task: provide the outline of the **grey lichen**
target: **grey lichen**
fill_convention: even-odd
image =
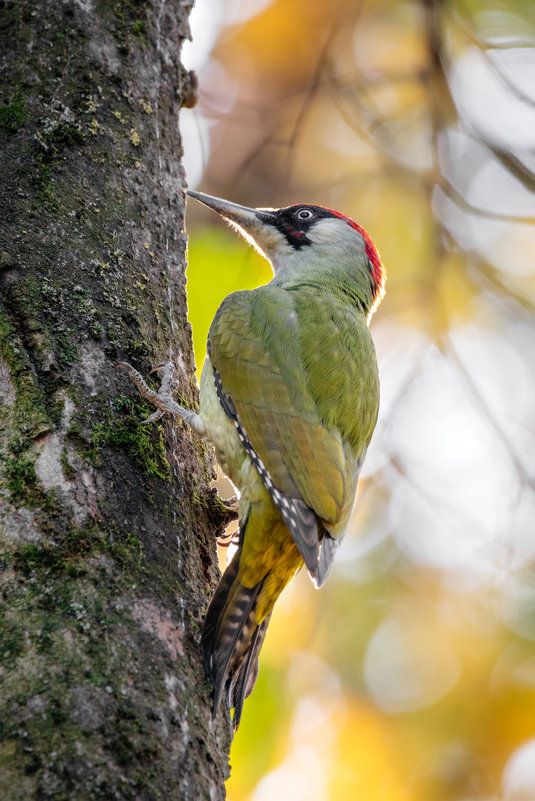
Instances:
[[[217,574],[215,535],[220,518],[209,494],[210,460],[189,437],[165,422],[149,428],[140,423],[150,412],[114,368],[115,362],[127,358],[144,372],[168,354],[185,354],[178,375],[185,402],[193,407],[196,400],[184,287],[183,172],[179,160],[181,145],[176,121],[186,82],[176,46],[186,32],[187,7],[178,0],[169,0],[159,8],[158,26],[151,4],[40,0],[35,6],[7,2],[0,28],[1,66],[10,88],[0,95],[0,177],[6,198],[0,262],[0,570],[0,641],[3,651],[0,729],[0,798],[7,800],[186,799],[188,781],[200,799],[223,799],[230,730],[224,717],[211,724],[209,696],[197,642],[199,624]]]

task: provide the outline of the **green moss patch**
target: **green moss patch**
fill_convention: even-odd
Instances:
[[[104,447],[109,447],[120,450],[125,450],[132,459],[144,470],[147,475],[166,480],[171,479],[171,470],[166,454],[162,426],[154,425],[144,425],[141,421],[149,416],[154,410],[136,397],[120,395],[115,399],[114,406],[120,417],[108,412],[105,419],[94,427],[92,432],[93,452],[95,458]]]
[[[18,87],[10,103],[5,103],[0,106],[0,128],[9,132],[15,132],[23,125],[27,117],[26,101]]]

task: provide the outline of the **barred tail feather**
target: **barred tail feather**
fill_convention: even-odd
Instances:
[[[234,707],[233,727],[236,731],[240,722],[243,705],[245,698],[251,694],[257,679],[259,670],[259,655],[265,636],[271,615],[270,613],[255,630],[245,658],[230,689],[229,707]]]
[[[240,720],[243,703],[252,690],[258,673],[258,655],[266,632],[269,616],[259,624],[256,623],[256,603],[264,581],[251,588],[243,586],[238,578],[239,560],[242,552],[240,548],[222,577],[207,611],[203,627],[201,641],[206,672],[212,679],[214,687],[213,715],[215,716],[224,693],[230,706],[235,708],[233,723],[235,730]]]
[[[240,549],[235,555],[222,576],[210,603],[204,620],[201,638],[201,645],[203,653],[204,667],[208,676],[213,677],[214,671],[214,664],[215,648],[221,616],[229,594],[238,574]]]

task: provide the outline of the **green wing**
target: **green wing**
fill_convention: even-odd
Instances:
[[[252,447],[265,467],[274,486],[272,494],[284,517],[283,499],[293,499],[312,510],[332,537],[343,536],[352,506],[360,467],[376,421],[378,402],[378,384],[375,354],[363,313],[335,295],[306,286],[289,291],[271,284],[252,291],[238,292],[229,296],[220,307],[209,332],[209,351],[212,364],[219,378],[225,409],[230,416],[236,417]]]

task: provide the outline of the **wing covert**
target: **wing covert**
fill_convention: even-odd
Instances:
[[[289,498],[302,499],[326,524],[335,537],[338,522],[347,517],[348,493],[354,494],[358,453],[349,448],[335,419],[326,423],[321,407],[322,396],[318,398],[307,366],[315,356],[307,356],[303,348],[303,302],[312,300],[311,314],[316,318],[324,313],[325,300],[312,291],[305,299],[299,292],[289,292],[271,284],[256,290],[233,293],[222,304],[212,324],[209,335],[209,352],[213,367],[220,377],[221,390],[235,410],[246,435],[277,489]],[[337,404],[334,398],[329,399],[329,374],[340,333],[335,322],[330,325],[332,341],[315,350],[326,364],[315,363],[315,373],[325,371],[326,386],[320,387],[327,410]],[[358,384],[350,374],[346,382],[348,389]],[[345,402],[350,404],[354,401],[350,396]],[[331,318],[337,309],[330,309]]]

